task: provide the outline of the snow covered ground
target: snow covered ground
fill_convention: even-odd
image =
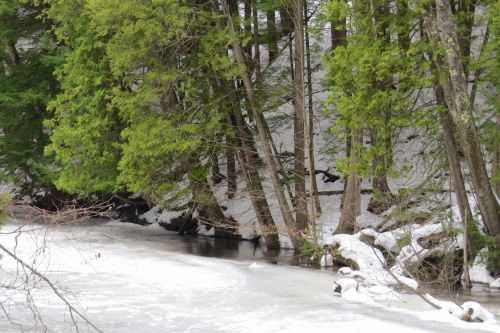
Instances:
[[[146,227],[116,222],[46,228],[39,226],[25,226],[22,233],[16,232],[20,225],[11,222],[1,229],[0,244],[16,250],[16,254],[32,265],[64,289],[63,294],[103,332],[333,332],[408,332],[412,333],[431,332],[500,332],[498,323],[466,323],[442,311],[436,311],[415,296],[403,294],[390,298],[382,295],[393,293],[381,288],[372,288],[364,297],[338,297],[332,290],[335,281],[342,277],[328,271],[317,271],[282,265],[272,265],[261,259],[241,260],[210,258],[185,254],[194,243],[188,238],[181,238],[154,225]],[[68,311],[43,282],[38,281],[31,292],[46,326],[53,332],[73,332]],[[26,332],[33,319],[24,291],[4,290],[0,293],[2,306],[7,310],[12,321],[25,324]],[[22,286],[24,272],[4,253],[0,263],[0,280],[2,284]],[[0,332],[22,332],[21,327],[13,325],[2,315],[0,321]],[[80,332],[93,332],[80,320]],[[40,327],[34,332],[43,332]]]

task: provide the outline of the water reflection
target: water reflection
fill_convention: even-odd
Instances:
[[[248,241],[240,241],[232,239],[218,239],[201,236],[196,237],[188,236],[178,237],[175,233],[174,236],[184,244],[183,251],[189,254],[206,257],[223,258],[229,259],[262,261],[268,263],[279,265],[289,265],[315,269],[320,269],[319,267],[312,265],[309,258],[295,254],[293,250],[281,249],[283,250],[267,250],[264,246]],[[474,284],[473,288],[469,290],[459,290],[454,292],[444,289],[429,289],[429,293],[440,299],[449,300],[458,304],[461,304],[467,301],[474,301],[478,302],[484,306],[500,320],[500,290],[496,289],[491,289],[484,285],[478,284]],[[330,268],[325,269],[333,271],[337,271],[338,267]]]
[[[273,264],[279,264],[299,266],[307,265],[307,261],[305,258],[295,254],[294,250],[289,249],[273,250],[269,250],[264,246],[258,243],[250,241],[230,239],[205,237],[203,236],[194,237],[190,236],[180,236],[185,245],[184,249],[187,253],[200,256],[208,257],[232,259],[243,260],[251,260],[264,261]]]

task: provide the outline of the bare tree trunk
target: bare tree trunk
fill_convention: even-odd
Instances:
[[[237,15],[238,13],[238,4],[239,0],[227,0],[228,6],[231,14],[233,15]]]
[[[461,168],[457,146],[455,139],[455,130],[448,111],[440,112],[440,119],[442,127],[446,153],[448,161],[450,173],[459,210],[464,230],[464,275],[466,288],[471,288],[471,284],[469,272],[469,262],[473,261],[479,250],[478,242],[477,238],[479,234],[473,223],[473,217],[467,195]],[[443,89],[438,82],[434,82],[434,91],[438,106],[444,106],[444,110],[447,110],[444,95]]]
[[[258,134],[262,144],[265,156],[266,163],[269,171],[283,218],[293,245],[296,250],[300,249],[304,241],[302,234],[299,231],[295,222],[284,193],[274,159],[266,134],[265,128],[260,118],[262,113],[254,96],[254,88],[250,77],[246,71],[243,75],[243,80],[248,100],[253,114],[257,129]],[[228,18],[229,33],[232,39],[236,38],[236,33],[226,0],[222,0],[222,5],[224,13]],[[244,54],[239,43],[235,40],[232,45],[235,56],[237,61],[240,66],[245,66],[245,61]]]
[[[361,212],[361,190],[360,192],[361,176],[358,169],[358,165],[361,159],[361,154],[363,147],[363,130],[365,125],[363,121],[358,117],[354,112],[347,121],[346,128],[346,156],[348,160],[348,173],[345,178],[344,189],[344,194],[342,198],[341,209],[341,215],[339,223],[334,233],[343,233],[352,234],[357,230],[356,221]],[[360,0],[352,1],[353,10],[357,12],[363,13],[363,15],[370,15],[366,10],[365,4]]]
[[[288,45],[289,53],[289,58],[290,72],[291,80],[294,81],[295,81],[294,55],[293,48],[293,38],[292,34],[289,34],[288,37],[289,41]]]
[[[226,218],[206,178],[193,175],[190,175],[190,186],[193,196],[191,201],[195,206],[199,213],[200,221],[209,225],[216,226],[221,226],[225,224]],[[238,230],[234,230],[236,233]]]
[[[331,43],[332,49],[334,49],[339,46],[344,45],[345,45],[346,41],[347,32],[346,25],[346,20],[344,17],[343,21],[339,22],[333,21],[330,22],[331,36]]]
[[[372,184],[373,188],[373,194],[370,200],[367,210],[372,213],[376,214],[380,214],[389,208],[392,204],[392,195],[389,187],[387,178],[388,162],[387,163],[388,154],[385,148],[385,140],[379,140],[379,132],[377,128],[371,127],[370,130],[370,139],[372,147],[375,147],[379,145],[384,145],[384,149],[375,148],[378,152],[373,155],[372,162],[372,166],[373,180]]]
[[[310,207],[312,214],[312,223],[317,217],[321,216],[322,212],[319,196],[315,172],[314,136],[314,119],[313,96],[312,68],[311,61],[311,55],[310,42],[308,28],[308,23],[309,19],[306,17],[305,21],[305,41],[306,51],[307,83],[308,93],[307,91],[308,99],[308,112],[309,130],[308,153],[310,176],[310,190],[311,201],[314,201],[314,206],[312,202],[310,202]],[[304,1],[304,12],[307,17],[308,10],[307,1]],[[312,210],[315,206],[315,212]]]
[[[308,230],[308,214],[306,190],[305,177],[305,103],[304,76],[304,35],[303,12],[303,0],[295,0],[294,7],[295,38],[294,43],[294,62],[295,66],[294,85],[294,155],[294,170],[296,221],[299,230]]]
[[[245,122],[241,114],[240,107],[237,102],[237,93],[234,89],[234,85],[222,79],[222,84],[221,88],[227,97],[223,101],[221,107],[223,112],[227,114],[228,120],[236,133],[236,138],[229,140],[238,146],[233,151],[237,157],[249,194],[258,222],[266,243],[267,248],[271,250],[280,248],[279,240],[276,226],[273,218],[271,214],[256,163],[255,155],[257,154],[254,142],[250,132],[246,128]]]
[[[279,157],[280,154],[276,146],[270,129],[266,120],[264,116],[262,116],[261,119],[264,125],[266,131],[267,137],[271,146],[273,152],[276,157],[276,161],[280,170],[282,170],[283,173],[282,178],[283,176],[283,181],[282,183],[286,190],[288,194],[288,196],[291,202],[295,201],[291,187],[288,180],[289,180],[287,173],[286,175],[287,170],[286,166],[282,163],[280,156]]]
[[[449,73],[449,79],[443,88],[446,102],[450,109],[452,118],[457,130],[459,140],[471,177],[472,182],[477,198],[479,206],[488,234],[495,237],[497,244],[500,244],[500,207],[494,195],[488,176],[484,161],[478,136],[473,117],[473,109],[468,94],[467,84],[459,44],[457,40],[457,29],[452,16],[450,2],[446,0],[436,0],[436,16],[432,17],[428,10],[424,15],[424,22],[427,34],[431,43],[437,41],[441,42],[445,49],[444,56],[444,65],[436,64],[440,73]]]
[[[375,117],[382,119],[383,127],[370,126],[370,134],[371,146],[375,147],[372,161],[373,187],[374,193],[368,206],[368,211],[376,214],[380,214],[391,206],[392,202],[392,196],[388,185],[387,174],[391,152],[391,136],[386,133],[391,133],[390,122],[392,115],[392,110],[388,108],[386,109],[380,109],[376,110]],[[388,1],[378,1],[374,7],[373,18],[375,35],[377,39],[384,42],[383,47],[389,46],[390,42],[390,33],[387,18],[391,15]],[[374,86],[377,91],[392,90],[392,78],[382,78],[374,80]]]
[[[348,127],[350,126],[347,123],[347,128],[345,129],[345,133],[346,139],[345,137],[346,151],[346,158],[351,158],[352,148],[352,135],[351,131]],[[344,195],[342,196],[341,201],[340,208],[343,209],[344,205],[344,201],[346,196],[345,193],[347,193],[347,177],[344,177],[344,182],[343,191]]]
[[[346,18],[340,22],[331,21],[331,33],[332,53],[335,53],[335,49],[340,46],[345,45],[347,42],[346,38],[347,36]],[[346,157],[349,158],[351,154],[351,148],[352,140],[349,125],[347,125],[345,130],[346,132]],[[344,186],[343,191],[344,195],[342,197],[341,202],[341,206],[340,204],[341,209],[344,207],[345,193],[347,193],[347,180],[344,180]]]
[[[361,178],[356,167],[360,160],[360,156],[363,143],[362,129],[356,129],[351,132],[351,138],[352,142],[351,147],[351,155],[349,159],[350,171],[348,177],[347,175],[340,221],[335,231],[336,234],[352,234],[357,231],[356,222],[357,217],[359,216],[361,211],[360,188]]]
[[[270,211],[268,202],[262,185],[261,180],[255,160],[254,156],[257,152],[252,138],[245,129],[244,119],[238,110],[235,115],[235,120],[241,148],[237,150],[237,156],[249,193],[258,221],[268,249],[279,249],[280,245],[276,226],[274,220]]]

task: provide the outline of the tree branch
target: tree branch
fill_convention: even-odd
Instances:
[[[79,331],[77,325],[74,315],[75,314],[81,318],[91,327],[98,332],[102,333],[104,332],[94,325],[86,316],[81,313],[62,295],[58,289],[48,278],[31,266],[25,262],[14,253],[7,249],[4,245],[0,244],[0,249],[15,260],[17,262],[25,269],[29,271],[46,283],[53,291],[56,295],[68,308],[70,312],[71,317],[75,325],[77,332]]]

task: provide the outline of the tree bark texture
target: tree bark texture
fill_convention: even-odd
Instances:
[[[457,131],[459,142],[467,164],[475,194],[476,194],[481,214],[488,234],[495,237],[497,244],[500,244],[500,207],[494,195],[487,173],[473,116],[473,108],[470,102],[466,78],[463,65],[460,47],[457,36],[457,28],[453,19],[450,2],[446,0],[435,0],[436,8],[435,17],[428,10],[424,15],[424,23],[427,35],[431,43],[440,42],[444,47],[444,64],[440,67],[440,63],[436,63],[439,73],[449,75],[449,79],[443,87],[445,97],[452,119]]]
[[[439,83],[435,82],[433,87],[438,107],[443,105],[443,111],[440,112],[440,119],[443,132],[443,138],[452,182],[464,230],[464,236],[465,240],[464,247],[464,270],[465,284],[466,288],[471,288],[471,284],[468,266],[469,262],[473,261],[480,249],[478,245],[479,243],[478,236],[479,234],[473,222],[473,215],[469,204],[461,167],[459,154],[455,137],[456,132],[453,125],[449,112],[446,106],[443,89]]]
[[[346,182],[340,221],[335,231],[336,234],[352,234],[357,231],[356,222],[357,217],[360,215],[361,209],[361,195],[360,188],[361,178],[359,172],[356,167],[360,160],[360,156],[363,143],[362,129],[354,129],[351,134],[350,137],[352,141],[351,146],[351,155],[349,159],[350,169],[350,173],[346,178]]]
[[[240,107],[234,102],[237,92],[233,92],[228,95],[227,105],[227,109],[231,123],[236,133],[236,137],[234,140],[237,144],[236,154],[249,194],[254,210],[268,249],[279,249],[280,247],[276,225],[270,211],[269,205],[261,182],[261,178],[259,174],[255,156],[257,155],[254,142],[250,132],[246,127],[247,126],[241,114]],[[232,88],[229,84],[228,89]]]
[[[304,230],[308,229],[308,214],[305,175],[305,93],[304,80],[304,35],[303,12],[303,0],[295,0],[294,7],[295,38],[294,41],[294,62],[295,66],[294,85],[294,168],[295,196],[296,222],[299,229]]]
[[[310,203],[310,207],[311,211],[315,210],[312,215],[314,220],[317,217],[321,216],[322,212],[321,206],[319,198],[317,180],[316,181],[315,170],[314,137],[314,118],[313,95],[312,70],[310,42],[308,28],[308,19],[304,19],[305,29],[305,45],[307,80],[308,111],[308,120],[309,124],[308,131],[308,155],[310,175],[310,192],[312,196],[310,201],[315,201]],[[307,18],[308,11],[307,1],[304,1],[304,11]]]
[[[374,155],[372,159],[372,167],[374,195],[372,197],[367,210],[375,214],[380,214],[392,205],[392,196],[389,187],[387,177],[391,156],[392,147],[391,142],[391,135],[387,134],[392,132],[390,126],[390,120],[392,116],[392,111],[389,106],[385,109],[381,109],[375,110],[375,117],[382,119],[382,128],[375,126],[369,127],[371,145],[374,149]],[[384,42],[385,47],[389,47],[390,41],[390,36],[389,25],[386,20],[391,15],[388,1],[380,1],[374,6],[373,19],[376,38]],[[380,91],[391,90],[392,79],[384,78],[376,79],[373,84],[376,91]]]
[[[199,213],[199,220],[203,223],[214,226],[224,226],[226,218],[208,182],[205,178],[196,178],[190,177],[190,185],[193,195],[192,201]]]
[[[298,229],[287,201],[281,183],[269,142],[267,139],[265,128],[261,120],[262,112],[254,95],[254,88],[248,71],[244,71],[242,78],[246,92],[247,98],[255,120],[257,131],[263,147],[267,167],[271,177],[274,189],[287,230],[293,245],[296,250],[300,249],[304,241],[304,238]],[[227,2],[223,0],[222,5],[223,10],[228,19],[228,26],[230,35],[233,39],[237,36]],[[235,56],[239,66],[245,66],[245,59],[243,51],[239,43],[236,40],[232,45]]]
[[[433,17],[428,11],[424,18],[424,23],[427,34],[432,41],[441,41],[445,47],[444,60],[441,64],[438,57],[435,62],[439,72],[447,77],[443,89],[445,98],[448,105],[453,123],[456,127],[461,150],[464,154],[466,163],[471,174],[471,181],[485,226],[486,232],[495,238],[497,248],[500,243],[499,208],[498,199],[494,197],[492,188],[488,178],[472,113],[473,105],[467,93],[467,83],[466,76],[461,59],[461,52],[456,34],[456,27],[452,19],[450,4],[445,1],[436,1],[436,15],[435,20],[444,20],[434,25]],[[465,233],[473,235],[467,227]],[[473,249],[474,240],[470,241]],[[490,264],[496,265],[493,260]]]
[[[347,32],[346,25],[346,19],[344,18],[342,22],[337,22],[332,20],[330,23],[331,43],[332,50],[339,46],[344,45],[345,45],[346,41]]]

